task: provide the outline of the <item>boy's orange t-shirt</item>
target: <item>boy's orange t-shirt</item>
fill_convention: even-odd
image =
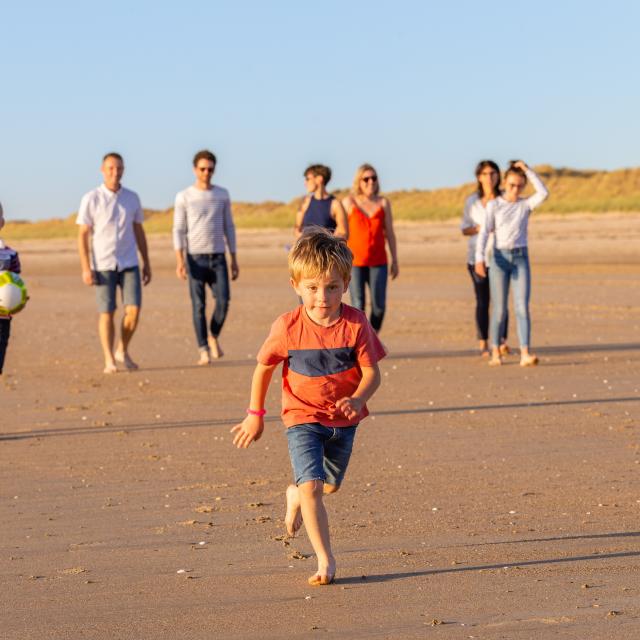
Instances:
[[[350,397],[356,390],[362,377],[361,367],[372,367],[387,354],[384,348],[363,312],[342,303],[341,315],[336,323],[328,327],[319,326],[309,318],[302,305],[290,312],[283,314],[273,323],[270,334],[257,355],[257,361],[265,365],[273,365],[283,362],[282,381],[282,418],[286,427],[312,422],[317,422],[328,427],[353,426],[369,414],[365,405],[357,418],[349,420],[335,407],[336,401],[344,397]]]

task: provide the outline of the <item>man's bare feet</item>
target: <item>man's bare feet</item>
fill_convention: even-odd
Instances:
[[[336,570],[336,565],[335,561],[332,557],[331,559],[326,567],[318,567],[318,571],[308,579],[308,584],[312,586],[323,586],[332,584],[334,582]]]
[[[115,361],[124,364],[125,368],[130,371],[139,369],[138,364],[134,362],[131,358],[128,353],[116,351],[114,354]]]
[[[111,362],[112,363],[105,363],[105,366],[103,372],[105,374],[112,374],[117,373],[117,368],[115,363]]]
[[[502,343],[499,348],[499,352],[501,356],[505,356],[510,355],[511,351],[509,347],[506,343]]]
[[[213,336],[209,336],[208,341],[210,353],[213,359],[218,359],[222,357],[224,353],[217,339]]]
[[[294,537],[296,532],[299,530],[303,522],[300,505],[300,500],[298,487],[292,484],[287,487],[286,494],[286,508],[285,523],[287,532],[289,536]]]
[[[211,360],[209,352],[209,350],[205,348],[205,349],[200,350],[200,356],[197,365],[202,366],[206,366],[210,364],[211,364]]]

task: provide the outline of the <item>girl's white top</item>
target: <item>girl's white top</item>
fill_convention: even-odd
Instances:
[[[507,250],[527,247],[528,241],[528,221],[531,211],[542,203],[548,196],[548,190],[534,171],[529,168],[526,173],[528,179],[535,189],[535,193],[527,198],[521,198],[514,202],[510,202],[500,196],[489,202],[486,208],[486,216],[479,233],[475,254],[475,262],[483,262],[485,258],[485,252],[490,232],[495,232],[495,249]]]
[[[481,227],[485,220],[487,210],[477,192],[466,198],[464,207],[462,221],[460,227],[461,230],[477,226]],[[468,237],[467,254],[467,263],[471,265],[475,263],[476,246],[478,238],[478,233]],[[491,252],[492,244],[489,240],[485,252],[485,261],[487,263]]]

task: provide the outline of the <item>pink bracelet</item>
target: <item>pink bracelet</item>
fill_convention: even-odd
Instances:
[[[245,411],[248,415],[252,415],[260,417],[264,416],[267,412],[266,413],[266,409],[254,410],[249,408]]]

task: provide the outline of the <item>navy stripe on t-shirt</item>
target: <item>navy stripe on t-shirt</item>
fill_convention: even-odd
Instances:
[[[357,361],[354,347],[338,347],[340,348],[322,349],[312,349],[288,350],[288,366],[290,370],[302,375],[313,377],[325,376],[346,371],[356,366]]]

